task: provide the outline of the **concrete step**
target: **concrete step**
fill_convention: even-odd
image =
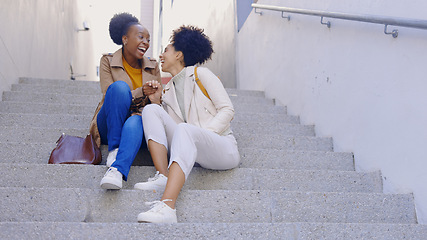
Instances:
[[[360,223],[307,223],[303,222],[281,223],[189,223],[167,224],[121,223],[99,223],[77,222],[4,222],[0,224],[0,239],[50,239],[54,240],[73,239],[186,239],[190,240],[209,239],[265,239],[272,240],[281,239],[294,240],[317,239],[335,239],[358,240],[363,239],[392,240],[411,239],[415,240],[424,239],[427,234],[427,225],[413,224],[382,224]]]
[[[331,138],[322,137],[290,136],[285,136],[278,134],[264,134],[238,133],[233,133],[237,141],[239,149],[244,148],[253,148],[276,149],[298,151],[333,151],[333,146]]]
[[[347,192],[336,193],[318,192],[299,192],[252,190],[183,190],[177,200],[177,211],[178,221],[184,223],[257,223],[288,222],[381,223],[391,223],[412,224],[416,223],[413,195],[408,194],[357,193]],[[123,190],[117,191],[108,191],[97,189],[60,188],[18,188],[9,187],[0,189],[0,204],[9,208],[1,208],[0,222],[135,222],[138,213],[150,209],[142,203],[160,199],[160,194],[149,191]]]
[[[42,127],[30,127],[4,126],[0,126],[0,142],[56,142],[56,141],[62,133],[81,137],[86,136],[89,132],[88,128],[77,129],[69,128],[58,128],[52,127],[48,128]],[[278,125],[268,128],[268,130],[264,130],[263,127],[256,123],[253,124],[247,123],[245,124],[237,124],[233,125],[233,130],[235,134],[242,133],[252,135],[275,134],[279,134],[285,136],[314,136],[314,130],[311,126],[293,125]]]
[[[11,88],[12,91],[20,92],[43,93],[50,93],[67,94],[90,95],[98,95],[102,93],[99,82],[93,82],[97,84],[89,84],[85,81],[79,81],[79,82],[74,82],[74,84],[65,87],[57,84],[53,85],[43,84],[13,84]],[[85,84],[80,84],[80,82],[83,82]]]
[[[99,81],[88,81],[76,80],[74,81],[66,79],[54,79],[34,78],[22,77],[18,80],[20,84],[29,84],[34,85],[39,84],[53,86],[70,87],[74,86],[95,87],[95,86],[99,87],[100,85]]]
[[[56,114],[68,114],[87,115],[91,115],[95,112],[98,102],[94,103],[78,104],[68,104],[46,103],[27,103],[16,101],[0,101],[0,112],[5,113],[19,113]],[[260,114],[266,114],[285,115],[279,117],[286,123],[292,123],[296,124],[299,123],[299,117],[286,115],[286,107],[280,106],[251,105],[251,104],[238,104],[234,106],[236,114],[235,117],[239,118],[239,114],[246,114],[246,115],[255,113]],[[260,120],[253,117],[252,119]]]
[[[38,114],[59,114],[82,115],[93,115],[97,106],[97,103],[92,105],[93,106],[87,105],[59,104],[33,103],[27,103],[12,101],[0,101],[0,113],[15,113]]]
[[[226,88],[226,90],[230,96],[249,96],[265,98],[265,95],[263,91],[245,90],[238,89],[234,88]]]
[[[3,101],[14,101],[27,102],[48,103],[71,104],[89,104],[93,105],[98,103],[102,98],[102,94],[92,95],[69,94],[65,94],[48,92],[38,92],[16,91],[3,91]],[[230,96],[233,105],[245,104],[256,105],[273,105],[273,101],[265,98],[248,96]]]
[[[235,132],[234,135],[238,143],[238,148],[260,148],[292,150],[297,150],[301,151],[305,150],[318,151],[333,151],[332,140],[329,138],[312,137],[300,136],[285,136],[278,134],[265,134],[247,133]],[[48,115],[41,115],[40,118],[32,118],[33,122],[25,121],[24,117],[15,120],[1,117],[5,115],[0,114],[0,122],[4,125],[14,127],[19,129],[19,126],[25,126],[25,122],[30,123],[28,127],[35,128],[39,128],[40,131],[30,132],[22,132],[11,137],[9,133],[0,137],[0,139],[11,142],[15,141],[19,142],[24,139],[26,143],[30,140],[35,140],[40,141],[45,140],[49,142],[56,142],[60,135],[64,129],[60,129],[49,132],[44,132],[40,129],[46,126],[54,127],[55,126],[65,126],[71,129],[82,129],[84,124],[80,124],[79,121],[85,122],[89,122],[91,118],[81,115],[68,118],[62,115],[57,118],[52,118]],[[69,134],[77,133],[78,136],[85,136],[89,131],[81,131],[77,130],[72,132]],[[26,139],[27,136],[31,136],[32,139]],[[43,121],[44,118],[47,121]]]
[[[54,128],[61,127],[67,129],[75,128],[76,129],[80,129],[85,128],[89,129],[90,123],[92,119],[93,115],[82,115],[60,114],[37,114],[15,113],[0,113],[0,123],[2,126],[17,127],[23,127],[21,126],[40,128]]]
[[[240,167],[247,167],[256,168],[281,169],[318,170],[330,170],[355,171],[353,154],[345,152],[305,151],[293,151],[274,149],[248,148],[240,148],[241,162]]]
[[[192,171],[183,189],[200,190],[275,190],[321,192],[382,192],[382,180],[379,172],[363,173],[359,173],[352,171],[298,170],[238,168],[227,171],[216,171],[195,167]],[[0,164],[0,187],[15,187],[30,188],[34,187],[39,188],[47,187],[66,188],[87,188],[100,189],[99,184],[108,167],[100,165],[96,166],[92,165],[57,165],[51,164],[47,165],[37,164]],[[147,166],[132,166],[128,177],[128,181],[123,182],[123,189],[133,189],[134,184],[140,182],[144,182],[150,177],[154,176],[155,168]]]
[[[236,113],[233,120],[241,122],[253,122],[264,123],[266,128],[269,127],[283,123],[284,124],[299,124],[299,117],[287,115],[288,114],[278,113],[267,113],[251,112],[245,111],[239,112],[235,109]]]
[[[40,92],[42,93],[34,92],[27,92],[7,91],[3,91],[3,101],[14,101],[23,102],[44,103],[67,104],[87,104],[92,106],[97,104],[102,98],[102,94],[94,95],[84,95],[68,94],[50,93]]]
[[[46,92],[50,94],[57,93],[56,95],[89,94],[93,94],[97,95],[101,93],[100,90],[99,82],[87,81],[73,81],[69,80],[43,79],[20,78],[20,84],[14,85],[12,90],[16,92],[31,92],[35,90],[41,92]],[[274,106],[270,104],[274,101],[263,98],[265,94],[261,91],[256,91],[232,89],[226,89],[232,99],[235,109],[239,111],[247,111],[252,108],[256,112],[262,112],[260,113],[269,112],[274,113],[282,112],[286,113],[286,107],[282,106]],[[259,102],[263,103],[267,103],[270,107],[260,106]],[[24,98],[14,97],[15,101],[22,101]],[[11,99],[3,97],[4,101],[12,101]],[[65,101],[69,104],[72,104],[72,101]],[[49,99],[55,98],[51,94]],[[97,102],[93,103],[96,107]],[[239,106],[243,104],[243,108]],[[244,105],[249,105],[252,107],[246,106]],[[54,103],[60,102],[59,100]],[[42,100],[47,98],[41,98]],[[238,101],[234,101],[238,98]]]
[[[248,119],[244,121],[234,120],[231,123],[231,125],[233,132],[241,132],[257,134],[276,134],[286,136],[315,136],[315,131],[313,125],[288,124],[284,123],[290,120],[281,121],[281,124],[273,123],[267,123],[263,122],[251,121],[253,119]],[[245,118],[242,115],[241,118]]]
[[[6,127],[0,126],[0,142],[25,142],[29,143],[33,142],[46,143],[54,143],[58,140],[62,133],[64,133],[75,136],[85,137],[89,132],[88,128],[86,129],[67,129],[53,128],[31,127],[16,127],[14,126],[10,127]]]
[[[241,162],[240,167],[247,168],[274,169],[316,170],[331,170],[354,171],[353,157],[351,153],[322,152],[304,151],[291,151],[271,149],[251,148],[240,148]],[[0,162],[16,164],[22,163],[35,164],[47,164],[51,152],[55,146],[55,142],[48,143],[0,142]],[[105,162],[107,151],[104,145],[101,147],[103,154],[103,162]],[[134,164],[138,165],[140,163],[135,159]]]
[[[67,83],[67,87],[57,84],[46,84],[36,83],[38,84],[28,82],[28,83],[13,84],[11,90],[14,91],[40,92],[52,92],[64,94],[80,94],[85,95],[100,94],[101,90],[99,82],[93,82],[83,81],[75,81],[72,83]],[[264,92],[260,91],[245,90],[241,90],[233,88],[226,88],[226,90],[230,96],[247,96],[258,97],[265,98]]]
[[[85,129],[88,128],[93,117],[92,114],[81,115],[67,114],[59,114],[15,113],[0,113],[0,122],[2,126],[7,127],[22,127],[22,126],[38,128],[57,128],[59,127],[67,129],[76,128],[81,128]],[[235,132],[240,132],[245,128],[247,133],[252,132],[258,134],[272,134],[295,135],[314,136],[314,127],[307,125],[300,125],[296,123],[296,119],[283,117],[288,115],[282,115],[281,125],[273,122],[263,124],[257,121],[253,116],[253,114],[240,114],[236,117],[235,124],[232,120],[232,127]]]
[[[238,103],[233,103],[233,105],[236,115],[242,113],[249,113],[268,114],[286,114],[287,110],[286,106],[267,105],[259,104],[248,104],[240,103],[236,102]],[[298,120],[296,123],[299,123],[299,117],[295,116],[289,116]]]

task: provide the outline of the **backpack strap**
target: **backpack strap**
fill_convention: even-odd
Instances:
[[[195,67],[194,70],[195,80],[200,89],[204,94],[205,96],[211,100],[211,97],[210,99],[209,95],[204,87],[201,82],[199,78],[198,79],[197,71],[197,67]]]

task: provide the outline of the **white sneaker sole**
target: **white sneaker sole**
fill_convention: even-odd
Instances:
[[[109,190],[117,190],[121,189],[121,187],[111,183],[103,183],[102,185],[101,183],[101,188]]]
[[[101,185],[100,183],[101,188],[109,190],[118,190],[122,188],[121,184],[114,183],[110,182],[105,182],[101,181]]]

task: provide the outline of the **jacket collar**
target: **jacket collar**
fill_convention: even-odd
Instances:
[[[123,69],[124,69],[123,62],[122,57],[123,59],[122,49],[124,48],[120,48],[114,53],[111,62],[111,66],[114,67],[119,67]],[[144,56],[143,55],[142,64],[142,69],[151,68],[151,69],[155,69],[156,67],[156,63],[155,61],[151,61],[148,57]]]
[[[194,73],[194,68],[195,67],[191,66],[190,67],[186,67],[185,71],[184,96],[184,111],[187,116],[187,120],[188,118],[188,114],[190,106],[191,100],[193,97],[195,84]],[[163,92],[164,93],[163,100],[176,114],[176,115],[184,121],[184,117],[182,116],[182,112],[180,111],[178,103],[176,99],[175,90],[174,83],[173,85],[173,80],[170,80],[165,86]]]

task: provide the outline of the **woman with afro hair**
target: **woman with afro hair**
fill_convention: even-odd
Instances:
[[[240,161],[240,157],[235,139],[230,128],[230,123],[234,115],[234,108],[228,95],[219,78],[208,69],[204,67],[196,67],[197,64],[202,64],[211,58],[213,51],[211,42],[202,29],[191,26],[183,26],[173,32],[170,43],[160,56],[162,71],[170,73],[173,77],[161,91],[161,84],[155,81],[150,81],[144,85],[144,90],[153,104],[147,105],[143,110],[143,123],[145,130],[145,138],[155,166],[157,170],[156,176],[145,182],[135,184],[135,189],[164,191],[161,200],[152,202],[153,207],[149,210],[138,215],[138,222],[169,223],[177,222],[175,204],[178,196],[193,166],[196,162],[202,167],[215,170],[225,170],[237,167]],[[158,90],[152,94],[152,90]],[[168,164],[168,153],[170,157]]]
[[[160,71],[157,62],[144,56],[150,45],[150,33],[139,22],[137,18],[128,13],[115,14],[110,21],[109,28],[110,36],[114,43],[122,47],[113,54],[107,54],[103,55],[100,61],[100,83],[103,97],[96,110],[90,127],[90,131],[98,146],[102,144],[108,144],[108,149],[109,153],[107,159],[106,164],[109,168],[100,183],[101,187],[105,189],[122,189],[122,180],[126,180],[131,166],[137,153],[141,147],[143,131],[142,121],[141,117],[142,107],[150,100],[144,94],[142,86],[145,83],[152,80],[160,81]]]

